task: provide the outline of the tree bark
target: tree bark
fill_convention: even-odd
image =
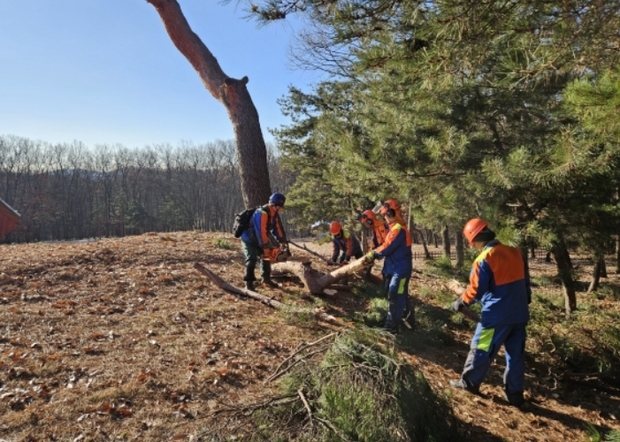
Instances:
[[[604,277],[604,271],[606,274],[605,262],[604,258],[600,258],[596,260],[594,267],[590,283],[587,292],[591,293],[595,291],[599,288],[600,284],[600,278]]]
[[[370,264],[364,256],[343,267],[341,267],[329,273],[324,274],[311,267],[310,262],[290,262],[276,263],[272,264],[272,272],[289,272],[294,274],[299,277],[307,291],[311,294],[323,294],[325,289],[344,277],[349,276],[367,268]]]
[[[296,309],[271,298],[260,294],[251,290],[243,289],[238,288],[227,283],[212,271],[206,268],[199,263],[195,263],[194,268],[207,277],[220,288],[236,295],[247,296],[253,299],[257,300],[270,307],[278,309],[282,309],[288,307],[291,311],[295,311],[301,313],[312,313],[319,319],[327,322],[341,324],[336,318],[317,309]]]
[[[414,229],[413,228],[412,233],[416,232],[419,234],[422,244],[425,256],[425,259],[430,260],[431,256],[428,248],[426,239],[423,231],[419,229]]]
[[[239,80],[228,77],[221,68],[217,60],[196,34],[191,29],[177,1],[173,0],[146,0],[155,8],[162,20],[166,30],[174,45],[186,58],[197,72],[204,85],[214,98],[225,106],[234,129],[241,180],[241,188],[245,206],[249,207],[264,204],[268,199],[271,192],[265,143],[260,126],[259,117],[246,86],[249,80],[246,76]]]
[[[450,259],[451,252],[450,235],[449,227],[447,225],[443,227],[442,233],[443,251],[443,255]]]
[[[565,311],[567,318],[577,309],[575,286],[571,271],[572,267],[568,252],[564,243],[562,242],[555,245],[551,251],[555,260],[559,275],[562,282],[565,300]]]
[[[457,232],[456,235],[456,246],[455,244],[456,252],[456,259],[455,268],[459,269],[463,267],[464,265],[464,243],[463,236],[461,232]]]

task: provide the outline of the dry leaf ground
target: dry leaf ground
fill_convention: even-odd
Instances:
[[[0,245],[0,441],[215,440],[252,433],[252,428],[239,409],[257,404],[276,392],[275,382],[264,382],[300,343],[313,341],[333,331],[335,326],[314,321],[298,321],[292,314],[275,310],[254,300],[240,299],[217,288],[192,267],[199,261],[233,285],[242,286],[243,261],[238,242],[228,234],[181,232],[76,242]],[[411,341],[415,350],[404,351],[401,357],[423,372],[433,389],[449,399],[469,441],[587,441],[587,422],[603,430],[620,428],[617,421],[619,398],[614,392],[598,391],[578,385],[557,385],[543,373],[527,368],[529,408],[523,411],[507,406],[501,398],[501,360],[493,369],[480,397],[448,389],[449,379],[458,377],[468,348],[470,326],[446,321],[445,333],[454,341],[443,346],[426,336],[423,322],[418,330],[406,332],[398,338]],[[349,325],[352,313],[366,309],[365,301],[346,291],[319,300],[303,294],[301,283],[292,278],[279,278],[281,289],[258,287],[257,291],[289,304],[320,306]],[[439,288],[437,280],[417,271],[410,287],[419,308],[443,310],[446,305],[421,296]],[[533,261],[534,272],[553,272],[552,266]],[[330,245],[314,248],[328,257]],[[293,249],[293,253],[304,257],[304,252]],[[314,267],[325,270],[318,261]]]

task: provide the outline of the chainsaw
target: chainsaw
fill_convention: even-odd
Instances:
[[[284,262],[288,260],[291,255],[288,244],[287,243],[281,244],[279,248],[275,248],[271,250],[271,255],[269,261],[273,263]]]

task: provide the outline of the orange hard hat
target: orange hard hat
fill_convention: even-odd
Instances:
[[[392,199],[387,199],[389,200],[384,201],[379,213],[382,215],[385,215],[389,209],[395,210],[393,211],[396,212],[400,210],[400,206],[398,202],[396,200]]]
[[[330,232],[332,235],[336,235],[339,234],[342,230],[342,225],[337,221],[332,221],[330,225]]]
[[[376,218],[374,212],[370,209],[363,211],[361,215],[361,219],[362,223],[365,223],[369,221],[372,223]]]
[[[489,226],[489,223],[479,218],[473,218],[467,222],[463,229],[463,233],[465,237],[468,241],[470,246],[473,245],[473,241],[478,234],[483,230]]]

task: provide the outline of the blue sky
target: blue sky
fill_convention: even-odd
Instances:
[[[189,63],[172,44],[155,9],[144,0],[2,0],[0,6],[0,135],[13,135],[54,143],[81,141],[92,148],[97,144],[121,144],[130,148],[162,143],[177,144],[182,141],[200,143],[235,139],[225,107],[210,95]],[[276,100],[287,94],[289,84],[308,91],[311,84],[319,80],[318,74],[293,70],[287,56],[297,24],[285,21],[259,28],[255,22],[244,19],[244,13],[234,1],[224,6],[218,0],[178,0],[190,25],[215,56],[226,74],[234,78],[249,77],[248,89],[258,110],[264,137],[268,142],[273,140],[267,129],[290,123],[281,113]]]

